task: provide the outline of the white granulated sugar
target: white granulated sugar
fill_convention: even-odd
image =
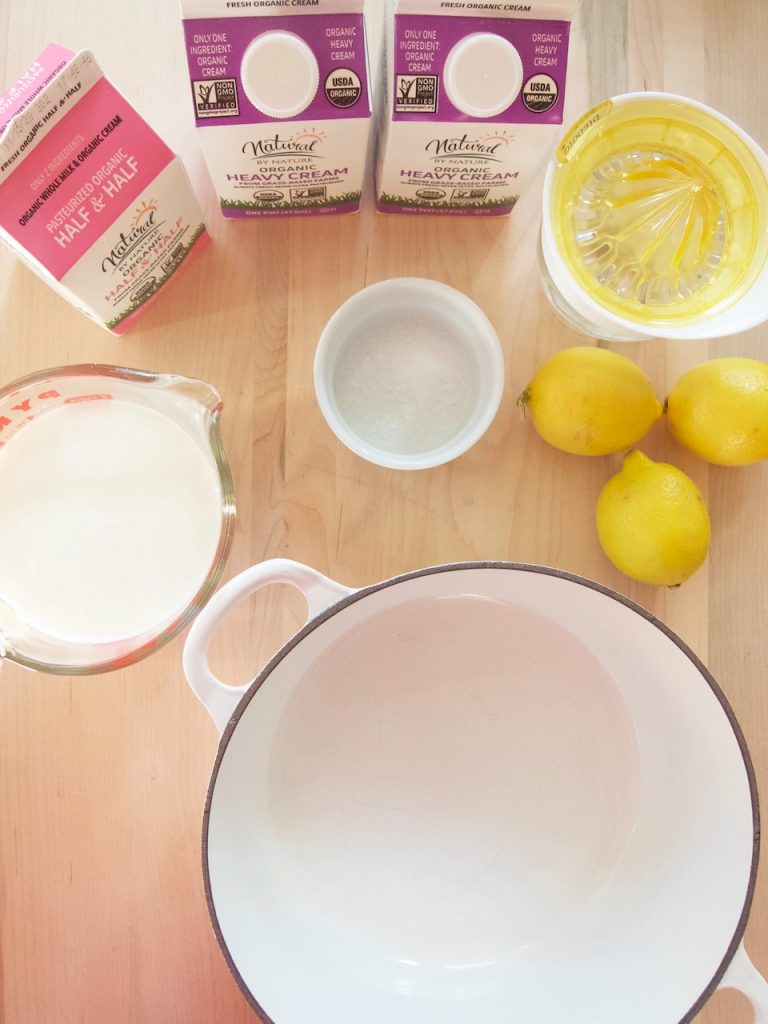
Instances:
[[[476,396],[478,370],[470,346],[447,324],[416,315],[365,323],[340,352],[336,366],[334,386],[338,409],[350,429],[371,446],[398,454],[423,453],[450,441],[466,424],[472,413]]]

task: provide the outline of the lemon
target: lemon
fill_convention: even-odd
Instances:
[[[545,441],[566,452],[584,455],[602,455],[628,449],[640,440],[662,414],[662,407],[655,395],[651,383],[636,364],[622,355],[601,348],[576,346],[559,351],[541,365],[528,386],[518,398],[518,404],[528,409],[536,430]]]
[[[747,465],[768,458],[768,363],[738,356],[708,360],[693,368],[681,376],[669,393],[665,406],[668,422],[674,437],[697,455],[712,463],[727,466]]]
[[[596,522],[599,541],[607,557],[624,574],[640,582],[668,586],[679,585],[696,571],[706,558],[710,539],[710,520],[704,500],[694,482],[678,468],[670,464],[654,462],[641,452],[634,449],[625,456],[622,467],[602,488],[596,507]]]

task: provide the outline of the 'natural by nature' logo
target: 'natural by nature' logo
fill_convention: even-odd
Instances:
[[[300,131],[289,137],[283,138],[277,133],[255,141],[251,140],[244,143],[242,147],[242,153],[256,159],[278,155],[315,154],[318,145],[324,141],[326,137],[325,133],[312,129]]]
[[[102,272],[106,273],[120,268],[124,261],[134,252],[136,248],[157,226],[155,218],[158,208],[156,202],[153,200],[149,202],[144,201],[136,209],[131,225],[131,230],[127,232],[121,231],[117,241],[109,253],[103,260],[101,266]]]
[[[460,136],[430,139],[425,146],[425,151],[437,157],[455,156],[488,157],[493,157],[502,146],[509,145],[513,140],[506,130],[495,131],[489,135],[474,139],[466,133]]]

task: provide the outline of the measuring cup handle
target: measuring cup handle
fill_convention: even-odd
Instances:
[[[768,1024],[768,982],[755,967],[747,954],[743,942],[738,948],[718,987],[723,988],[733,988],[742,992],[752,1003],[754,1015],[754,1024]]]
[[[273,559],[258,564],[244,571],[221,587],[199,614],[189,630],[183,653],[183,668],[190,687],[210,713],[220,733],[224,730],[237,704],[250,685],[230,686],[218,679],[208,667],[208,652],[215,632],[231,608],[262,588],[274,584],[288,584],[300,590],[307,601],[308,613],[307,621],[352,590],[326,577],[305,565],[288,559]]]

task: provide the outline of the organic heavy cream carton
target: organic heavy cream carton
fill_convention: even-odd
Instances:
[[[430,0],[394,0],[394,8],[387,20],[384,105],[377,163],[377,208],[383,212],[507,214],[552,151],[562,123],[570,24],[578,0],[531,0],[525,3]]]
[[[123,333],[191,254],[208,241],[202,215],[180,161],[104,75],[91,52],[76,53],[52,43],[0,99],[0,236],[27,264],[82,311],[115,334]]]
[[[204,155],[225,216],[242,218],[286,214],[350,212],[359,208],[366,162],[371,117],[363,0],[180,0],[194,111]]]

